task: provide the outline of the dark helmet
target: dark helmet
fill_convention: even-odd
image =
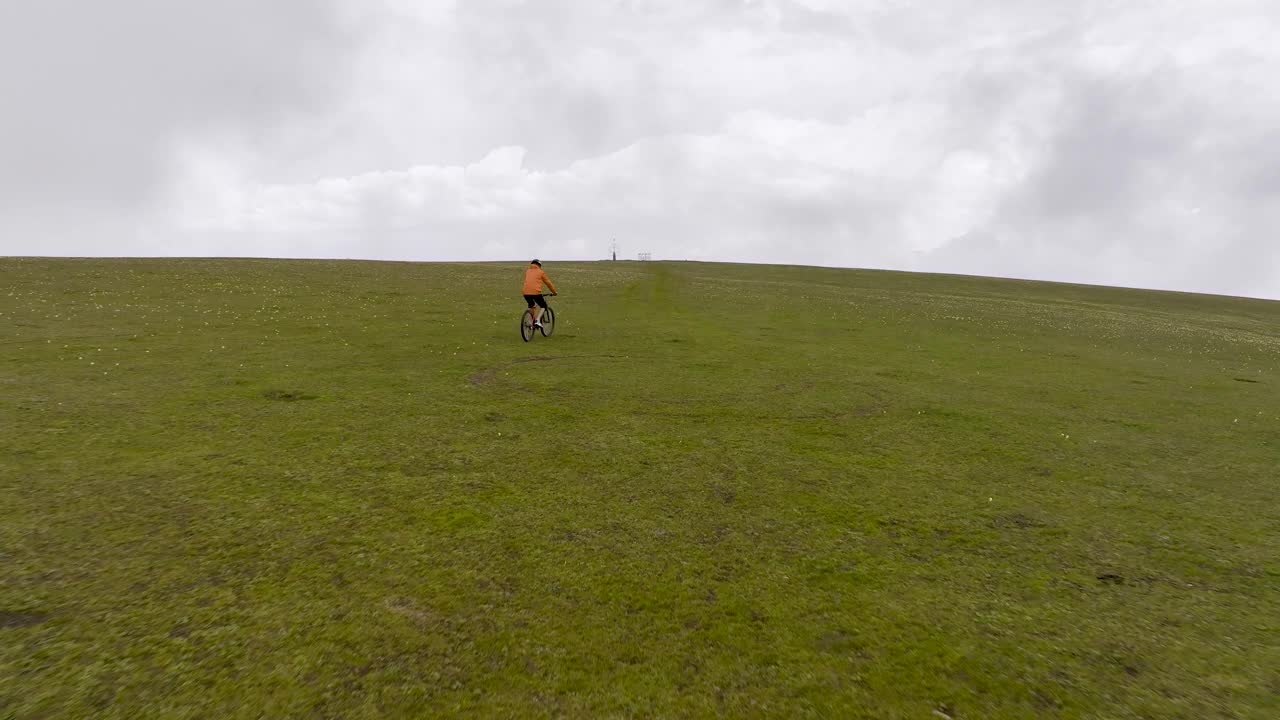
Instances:
[[[536,265],[540,267],[542,266],[541,262],[537,259],[533,259],[531,262],[532,265]]]

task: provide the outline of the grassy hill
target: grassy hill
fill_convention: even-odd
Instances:
[[[1280,718],[1280,303],[1015,281],[810,268],[662,263],[547,264],[560,289],[558,334],[525,345],[518,335],[520,265],[224,260],[5,260],[0,272],[0,718],[467,717]]]

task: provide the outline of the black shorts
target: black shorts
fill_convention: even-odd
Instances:
[[[544,296],[540,294],[532,295],[527,294],[523,296],[527,303],[529,308],[533,308],[535,304],[545,309],[548,307]]]

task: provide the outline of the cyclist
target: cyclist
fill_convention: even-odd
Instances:
[[[522,292],[530,310],[533,314],[535,328],[542,328],[540,320],[543,310],[548,307],[542,293],[542,287],[544,283],[551,291],[552,296],[557,295],[557,290],[552,282],[542,269],[541,262],[534,258],[525,273]]]

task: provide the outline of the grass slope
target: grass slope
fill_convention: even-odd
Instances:
[[[0,718],[515,716],[519,717],[1280,718],[1280,303],[1000,280],[804,268],[687,264],[549,264],[562,324],[553,339],[518,340],[520,265],[191,260],[4,260],[0,270]]]

